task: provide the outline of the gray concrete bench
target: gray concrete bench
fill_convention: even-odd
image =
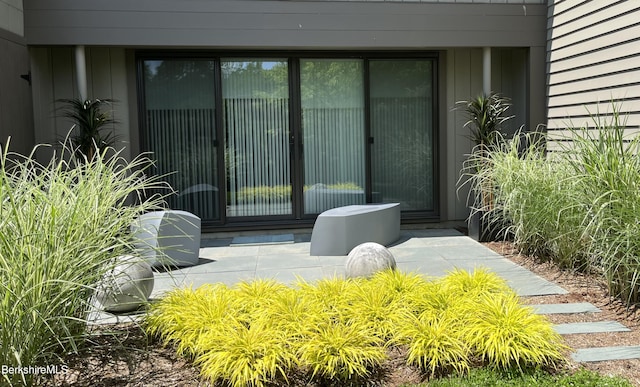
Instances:
[[[331,209],[324,212],[319,215],[313,228],[310,249],[310,256],[329,256],[346,255],[357,245],[367,242],[375,242],[383,245],[387,245],[399,239],[400,235],[400,203],[384,204],[353,205]]]

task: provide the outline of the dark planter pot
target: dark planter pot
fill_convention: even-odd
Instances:
[[[468,235],[473,239],[480,242],[500,241],[509,239],[508,232],[507,233],[508,226],[507,221],[502,218],[498,213],[494,212],[490,213],[480,210],[481,211],[476,211],[468,218]],[[478,191],[475,195],[475,204],[476,208],[483,208],[482,205],[486,205],[491,200],[484,200],[483,194]]]
[[[480,242],[486,242],[500,240],[500,231],[498,225],[490,222],[485,213],[479,211],[470,216],[468,220],[468,235],[473,239]]]

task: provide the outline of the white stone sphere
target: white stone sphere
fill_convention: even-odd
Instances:
[[[372,242],[365,242],[353,248],[348,255],[346,263],[346,273],[347,277],[369,277],[377,272],[389,269],[396,269],[396,262],[391,252],[385,246]]]
[[[96,294],[96,298],[104,310],[110,312],[128,312],[136,310],[147,301],[153,289],[154,283],[154,278],[151,266],[146,262],[140,258],[129,255],[124,255],[117,258],[117,262],[113,269],[106,273],[98,287]]]

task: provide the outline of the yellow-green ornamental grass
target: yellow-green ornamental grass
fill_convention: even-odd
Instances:
[[[200,366],[203,378],[236,386],[262,386],[274,383],[284,384],[293,373],[306,375],[310,379],[347,384],[362,380],[383,363],[389,346],[406,348],[406,362],[432,375],[450,372],[466,372],[472,365],[483,365],[500,369],[553,366],[563,361],[567,348],[547,320],[519,303],[518,298],[498,276],[485,270],[466,271],[458,270],[441,279],[429,280],[420,275],[395,271],[381,272],[369,279],[324,279],[311,284],[300,279],[293,288],[269,279],[243,282],[235,286],[206,285],[196,289],[176,289],[152,306],[146,320],[147,331],[174,346],[179,354],[189,357]]]

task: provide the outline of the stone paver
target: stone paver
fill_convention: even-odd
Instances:
[[[577,362],[593,362],[617,360],[631,359],[640,358],[640,346],[614,346],[612,347],[602,347],[578,349],[571,355],[572,359]]]
[[[557,333],[565,335],[570,334],[585,334],[592,333],[615,332],[629,332],[630,329],[615,321],[600,321],[596,322],[590,322],[568,323],[554,325],[554,328]]]
[[[585,303],[576,303],[554,304],[547,304],[527,305],[532,308],[536,314],[565,314],[588,313],[597,313],[602,311],[591,303],[583,302]]]
[[[270,278],[290,284],[301,278],[307,281],[336,276],[343,276],[347,256],[326,257],[309,255],[310,247],[310,234],[282,234],[278,235],[240,236],[229,236],[217,239],[204,234],[201,240],[200,259],[198,265],[155,273],[155,286],[151,297],[156,298],[176,287],[188,286],[197,287],[207,283],[221,282],[228,285],[257,278]],[[567,293],[564,289],[540,277],[464,235],[452,229],[427,229],[423,230],[401,230],[401,238],[389,247],[400,270],[422,274],[430,278],[443,276],[455,269],[473,270],[483,268],[493,271],[504,279],[522,296]]]

